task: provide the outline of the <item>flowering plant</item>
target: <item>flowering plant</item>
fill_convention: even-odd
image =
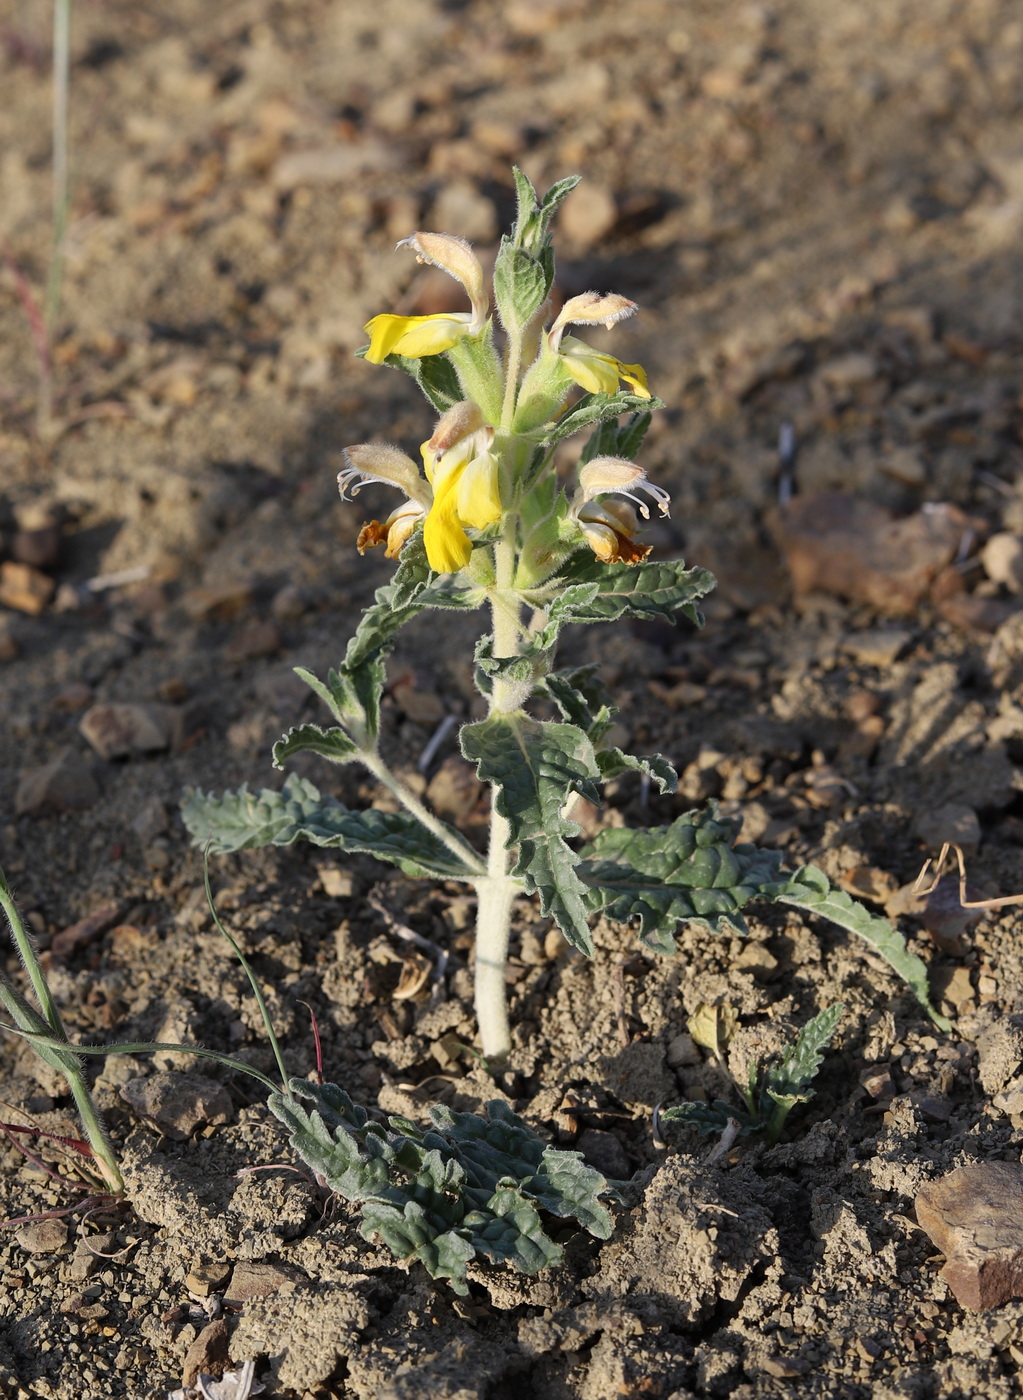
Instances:
[[[293,775],[280,791],[188,796],[183,813],[196,841],[222,852],[301,839],[390,861],[412,876],[468,882],[477,894],[475,1001],[484,1058],[500,1064],[513,1047],[506,1008],[505,969],[513,899],[534,893],[573,947],[590,955],[593,916],[637,926],[644,943],[662,953],[675,952],[675,929],[687,921],[745,932],[742,910],[751,900],[781,901],[822,914],[863,937],[900,972],[929,1011],[926,971],[895,930],[837,890],[813,866],[785,872],[779,854],[736,841],[740,822],[713,807],[679,816],[671,825],[643,830],[606,829],[580,848],[569,810],[577,794],[599,805],[601,783],[632,771],[672,793],[677,775],[665,756],[629,756],[610,741],[614,715],[593,668],[556,669],[556,644],[563,625],[609,623],[628,617],[701,623],[697,603],[715,584],[710,573],[677,560],[653,560],[641,532],[652,508],[667,514],[669,495],[634,461],[655,408],[644,370],[591,347],[568,328],[616,324],[637,310],[623,295],[589,292],[570,298],[552,317],[552,217],[577,179],[561,180],[541,199],[517,170],[518,216],[498,251],[493,280],[494,307],[504,336],[500,352],[481,264],[466,241],[443,233],[414,233],[402,246],[451,275],[467,292],[472,310],[424,316],[375,315],[363,359],[411,374],[439,416],[417,462],[392,444],[364,443],[348,447],[339,480],[342,497],[373,481],[395,488],[402,498],[384,521],[371,520],[359,534],[359,552],[382,545],[398,569],[364,614],[339,666],[323,680],[298,670],[331,712],[333,725],[301,724],[274,745],[275,767],[308,750],[336,763],[360,762],[398,798],[402,811],[350,810]],[[461,751],[492,791],[489,843],[484,853],[434,813],[393,772],[380,752],[380,704],[386,656],[400,627],[431,608],[490,611],[491,627],[475,647],[475,676],[489,712],[460,730]],[[573,482],[566,487],[554,463],[559,443],[588,429]],[[559,719],[537,718],[527,707],[539,697]]]

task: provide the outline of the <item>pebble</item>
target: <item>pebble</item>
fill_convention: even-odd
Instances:
[[[308,1281],[307,1275],[295,1266],[239,1261],[234,1268],[230,1284],[225,1291],[224,1302],[228,1307],[240,1307],[251,1300],[294,1291],[299,1285]]]
[[[64,1249],[68,1239],[68,1226],[64,1220],[53,1218],[27,1222],[16,1229],[16,1238],[19,1245],[29,1253],[35,1255],[55,1253]]]
[[[79,730],[98,755],[106,760],[138,754],[167,750],[179,735],[181,727],[181,712],[176,707],[160,703],[111,703],[92,706],[80,721]]]
[[[226,1282],[231,1272],[230,1264],[223,1261],[199,1265],[185,1277],[185,1286],[189,1293],[198,1297],[207,1297],[222,1287]]]
[[[971,807],[956,803],[949,803],[933,809],[926,809],[918,813],[913,824],[913,834],[926,844],[929,849],[936,851],[946,842],[958,844],[966,855],[973,855],[980,844],[981,832],[977,814]]]
[[[750,973],[757,982],[768,982],[778,975],[779,961],[760,943],[747,943],[734,961],[734,965],[738,970]]]
[[[55,590],[55,583],[49,576],[28,564],[11,561],[0,564],[0,605],[32,615],[40,614],[52,598]]]
[[[621,1181],[629,1178],[632,1173],[630,1161],[622,1145],[614,1134],[605,1130],[590,1128],[583,1131],[575,1145],[577,1150],[581,1152],[585,1161],[609,1179]]]
[[[483,785],[476,776],[474,768],[463,759],[454,754],[444,760],[427,787],[426,795],[434,809],[441,817],[456,823],[468,816],[477,805],[483,790]]]
[[[309,609],[311,601],[307,590],[294,582],[282,587],[274,596],[271,602],[270,609],[274,619],[280,622],[291,622],[299,620]]]
[[[99,798],[100,792],[91,768],[84,758],[72,746],[65,746],[48,763],[26,771],[21,775],[15,797],[15,810],[18,815],[86,808],[91,807]]]
[[[77,950],[90,944],[115,925],[121,917],[121,908],[118,904],[112,903],[104,906],[58,933],[53,938],[50,945],[50,952],[57,957],[67,957]]]
[[[989,1161],[968,1164],[923,1187],[915,1199],[917,1222],[947,1259],[940,1273],[962,1307],[972,1310],[986,1310],[1023,1295],[1023,1165],[1016,1162]]]
[[[136,1077],[120,1086],[120,1095],[136,1112],[150,1119],[168,1138],[178,1141],[186,1141],[199,1126],[206,1124],[226,1124],[233,1115],[233,1105],[229,1094],[223,1085],[193,1072],[163,1071],[146,1078]]]
[[[414,686],[406,682],[395,685],[393,692],[394,699],[405,715],[414,722],[427,726],[436,725],[445,717],[446,708],[439,696],[431,692],[417,690]]]
[[[498,217],[494,202],[478,191],[470,182],[457,181],[444,186],[433,207],[431,226],[448,230],[470,241],[485,244],[491,243],[498,234]]]
[[[53,704],[54,709],[61,712],[72,713],[85,709],[92,703],[93,695],[93,687],[81,682],[75,682],[63,688],[54,699]]]
[[[206,1325],[191,1344],[185,1357],[182,1373],[182,1385],[190,1388],[195,1385],[200,1372],[220,1376],[229,1361],[229,1334],[225,1319],[216,1319]]]
[[[769,1375],[779,1378],[794,1378],[803,1376],[812,1369],[810,1362],[802,1358],[779,1356],[766,1357],[762,1364],[763,1370]]]
[[[155,796],[147,799],[131,823],[132,829],[144,845],[148,844],[157,837],[166,833],[169,828],[168,815],[164,803]]]
[[[252,605],[254,592],[251,582],[243,580],[230,583],[194,588],[185,593],[181,601],[186,612],[193,621],[202,622],[232,620]]]
[[[227,659],[236,663],[275,655],[282,648],[282,639],[275,623],[271,621],[254,621],[247,624],[231,639],[226,648]]]
[[[840,648],[861,664],[883,668],[890,666],[901,654],[912,641],[912,633],[902,628],[876,628],[850,634],[843,639]]]
[[[56,565],[59,555],[61,538],[59,528],[50,524],[41,528],[29,530],[20,530],[13,536],[11,552],[15,560],[32,568],[45,570]]]
[[[666,1048],[666,1063],[673,1068],[696,1065],[702,1063],[702,1056],[691,1036],[686,1033],[681,1033],[673,1038]]]
[[[828,361],[821,366],[817,373],[824,382],[836,388],[849,388],[869,382],[877,377],[878,367],[876,360],[870,355],[863,353],[851,353]]]
[[[589,182],[582,182],[568,195],[560,209],[559,228],[564,237],[579,249],[587,249],[599,243],[611,230],[617,221],[617,207],[612,194],[605,187]]]
[[[989,578],[1004,585],[1013,593],[1023,592],[1023,537],[1007,532],[1001,532],[992,536],[986,543],[980,553],[981,562]]]

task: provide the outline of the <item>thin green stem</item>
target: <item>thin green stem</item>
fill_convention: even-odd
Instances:
[[[505,387],[501,418],[501,430],[507,434],[511,433],[516,408],[522,349],[521,332],[514,328],[509,333],[505,374]]]
[[[34,942],[23,923],[2,869],[0,869],[0,904],[7,918],[21,961],[27,972],[45,1019],[50,1029],[58,1039],[67,1041],[67,1035],[38,957]]]
[[[370,751],[362,754],[362,761],[370,772],[393,793],[403,806],[461,862],[480,875],[485,874],[485,866],[479,854],[464,840],[434,816],[418,798],[387,766],[378,753]]]
[[[211,887],[209,871],[209,842],[204,851],[204,886],[209,908],[216,927],[232,949],[242,966],[255,996],[280,1074],[282,1086],[287,1094],[288,1078],[282,1054],[262,990],[249,963],[237,942],[223,924],[216,909]]]

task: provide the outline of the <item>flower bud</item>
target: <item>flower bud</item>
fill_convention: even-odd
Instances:
[[[398,243],[397,247],[409,246],[415,253],[418,261],[440,268],[461,283],[469,296],[474,312],[469,334],[477,335],[482,330],[489,306],[484,287],[483,269],[470,244],[464,239],[453,235],[427,232],[417,232]]]
[[[617,322],[633,315],[637,308],[636,303],[618,294],[601,294],[590,290],[568,300],[554,322],[548,335],[551,350],[557,350],[564,330],[569,324],[603,324],[608,330]]]
[[[470,400],[455,404],[443,414],[437,423],[433,434],[426,446],[435,458],[484,426],[486,422],[478,405]]]
[[[347,488],[354,481],[351,491],[353,497],[365,482],[372,481],[397,487],[409,498],[428,508],[432,500],[432,493],[428,484],[423,479],[415,462],[399,449],[387,444],[370,443],[349,446],[344,451],[346,466],[338,475],[339,490],[343,498]]]

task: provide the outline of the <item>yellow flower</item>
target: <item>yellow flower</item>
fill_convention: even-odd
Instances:
[[[390,354],[397,354],[410,358],[422,358],[449,350],[464,336],[478,336],[485,327],[489,306],[483,283],[483,269],[466,240],[451,235],[417,232],[396,246],[409,246],[415,251],[418,261],[439,267],[462,284],[470,298],[473,311],[414,316],[402,316],[385,313],[373,317],[363,328],[371,337],[364,359],[374,364],[383,363]]]
[[[588,292],[570,299],[555,320],[547,336],[548,348],[559,355],[564,366],[573,380],[589,393],[615,394],[620,380],[628,383],[639,397],[650,398],[645,372],[639,364],[625,364],[609,354],[600,352],[573,336],[564,337],[566,326],[577,324],[602,324],[609,329],[617,322],[634,314],[637,304],[620,295]]]
[[[389,485],[402,490],[407,498],[382,523],[374,519],[361,529],[357,545],[359,552],[385,543],[387,557],[394,559],[420,522],[430,569],[438,573],[456,573],[468,563],[473,546],[465,529],[482,530],[501,518],[498,462],[490,450],[494,433],[476,404],[468,402],[454,405],[438,422],[432,438],[421,447],[426,471],[425,481],[412,459],[395,447],[382,444],[360,444],[345,449],[346,467],[337,475],[341,494],[354,497],[366,481]]]
[[[457,572],[469,562],[472,546],[465,527],[481,530],[500,519],[502,510],[499,488],[499,469],[497,460],[489,449],[495,430],[484,422],[481,411],[475,403],[455,404],[439,421],[432,438],[421,447],[427,477],[433,488],[433,503],[424,526],[424,542],[431,569],[443,573]]]
[[[367,549],[385,542],[387,558],[397,558],[402,547],[417,525],[424,520],[433,502],[433,492],[428,482],[424,481],[414,461],[399,449],[388,445],[371,443],[349,446],[344,453],[346,465],[337,477],[341,498],[346,499],[346,490],[351,487],[350,496],[354,497],[366,482],[390,485],[402,490],[408,499],[393,511],[382,524],[374,519],[361,528],[357,543],[358,552],[363,555]]]
[[[649,555],[651,547],[638,544],[634,538],[639,526],[636,510],[625,501],[596,499],[608,495],[623,496],[634,502],[643,518],[649,520],[649,509],[631,488],[642,489],[655,499],[662,516],[669,513],[670,497],[664,489],[649,482],[643,469],[626,459],[611,457],[596,457],[579,470],[579,486],[573,499],[569,514],[579,527],[586,542],[597,557],[607,563],[639,563]]]

